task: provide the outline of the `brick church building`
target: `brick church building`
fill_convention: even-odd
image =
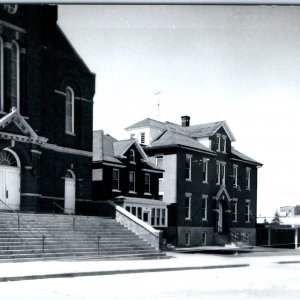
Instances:
[[[93,98],[95,89],[95,76],[88,68],[76,52],[60,28],[57,23],[57,5],[18,5],[6,4],[0,6],[0,163],[0,210],[6,210],[11,209],[25,211],[45,211],[50,209],[54,201],[63,208],[66,213],[75,213],[77,201],[91,199]]]

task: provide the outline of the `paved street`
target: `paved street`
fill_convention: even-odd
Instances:
[[[0,283],[0,299],[103,299],[107,300],[114,299],[146,300],[155,299],[263,299],[299,299],[300,289],[299,281],[300,269],[300,255],[283,256],[247,257],[243,256],[233,257],[202,254],[181,254],[169,264],[179,263],[188,265],[191,261],[207,263],[217,262],[219,264],[223,262],[228,264],[249,263],[249,267],[210,269],[145,273],[93,276],[68,278],[33,280]],[[113,268],[119,263],[121,267],[128,264],[139,267],[152,265],[168,264],[167,260],[162,261],[142,261],[112,262]],[[102,262],[107,270],[110,262]],[[294,263],[278,264],[282,262],[294,261]],[[101,262],[95,262],[94,265],[101,265]]]

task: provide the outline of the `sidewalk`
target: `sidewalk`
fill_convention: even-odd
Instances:
[[[58,278],[84,276],[93,276],[138,273],[153,272],[174,271],[200,269],[235,268],[240,267],[246,267],[255,264],[286,263],[300,263],[300,251],[294,250],[287,250],[289,251],[267,252],[258,256],[248,256],[244,254],[240,255],[217,255],[196,253],[196,254],[185,253],[167,252],[169,259],[146,260],[98,260],[94,259],[88,260],[75,260],[69,259],[26,262],[22,262],[0,263],[0,282],[8,281],[27,280],[51,278]]]

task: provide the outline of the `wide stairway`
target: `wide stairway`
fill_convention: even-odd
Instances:
[[[134,258],[145,259],[155,259],[167,257],[166,255],[156,250],[128,229],[118,223],[114,219],[97,217],[61,215],[18,213],[18,215],[14,213],[0,212],[0,261],[23,260],[62,259],[62,258],[91,259],[130,259]]]

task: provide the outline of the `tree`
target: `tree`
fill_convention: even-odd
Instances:
[[[271,223],[273,224],[280,225],[281,222],[280,217],[280,216],[277,210],[276,211],[273,218]]]

